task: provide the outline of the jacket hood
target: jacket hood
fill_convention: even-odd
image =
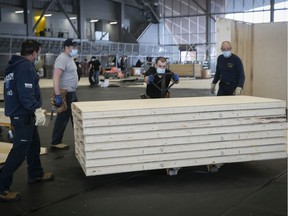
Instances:
[[[17,55],[13,55],[9,61],[5,71],[5,75],[9,74],[10,72],[11,74],[11,71],[15,70],[16,67],[20,64],[26,61],[27,61],[31,62],[30,61],[22,56]]]

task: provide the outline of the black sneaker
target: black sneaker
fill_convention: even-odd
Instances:
[[[17,192],[12,192],[8,190],[5,191],[1,192],[0,193],[0,201],[3,202],[12,202],[17,201],[21,199],[21,194]]]
[[[31,184],[41,182],[53,181],[54,179],[54,174],[51,172],[45,172],[47,173],[43,173],[45,174],[41,177],[30,179],[28,179],[28,183]]]

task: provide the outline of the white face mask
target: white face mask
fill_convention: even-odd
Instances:
[[[164,74],[165,72],[165,68],[157,68],[156,70],[158,74]]]
[[[232,54],[231,51],[223,51],[223,55],[225,58],[229,58]]]
[[[71,57],[75,57],[78,53],[78,50],[77,49],[73,49],[69,54]]]

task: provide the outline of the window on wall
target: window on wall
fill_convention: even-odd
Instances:
[[[182,44],[204,43],[205,43],[205,39],[206,25],[205,26],[206,18],[203,16],[200,16],[196,17],[190,17],[174,18],[170,18],[164,19],[163,31],[164,33],[163,37],[164,41],[169,42],[167,43]]]
[[[227,5],[226,12],[228,12],[229,13],[225,15],[225,18],[237,20],[246,22],[255,23],[261,23],[270,22],[271,10],[270,0],[257,0],[253,1],[243,0],[238,1],[234,0],[230,0]],[[275,0],[274,9],[274,22],[277,22],[288,21],[288,1],[286,0]],[[240,11],[242,7],[243,9],[244,10]],[[253,4],[250,3],[252,2]]]
[[[202,14],[202,15],[205,14],[206,2],[207,1],[199,0],[159,0],[160,9],[160,13],[161,17],[177,17],[190,16]]]
[[[275,9],[274,14],[274,21],[277,22],[288,21],[288,2],[287,0],[283,2],[284,1],[279,0],[275,0],[274,11]]]

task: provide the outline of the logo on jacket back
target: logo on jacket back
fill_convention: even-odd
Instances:
[[[33,86],[33,84],[31,83],[24,83],[26,89],[27,88],[32,88]]]
[[[6,75],[4,81],[4,85],[6,89],[10,88],[10,81],[13,80],[14,80],[14,73],[10,73]]]

